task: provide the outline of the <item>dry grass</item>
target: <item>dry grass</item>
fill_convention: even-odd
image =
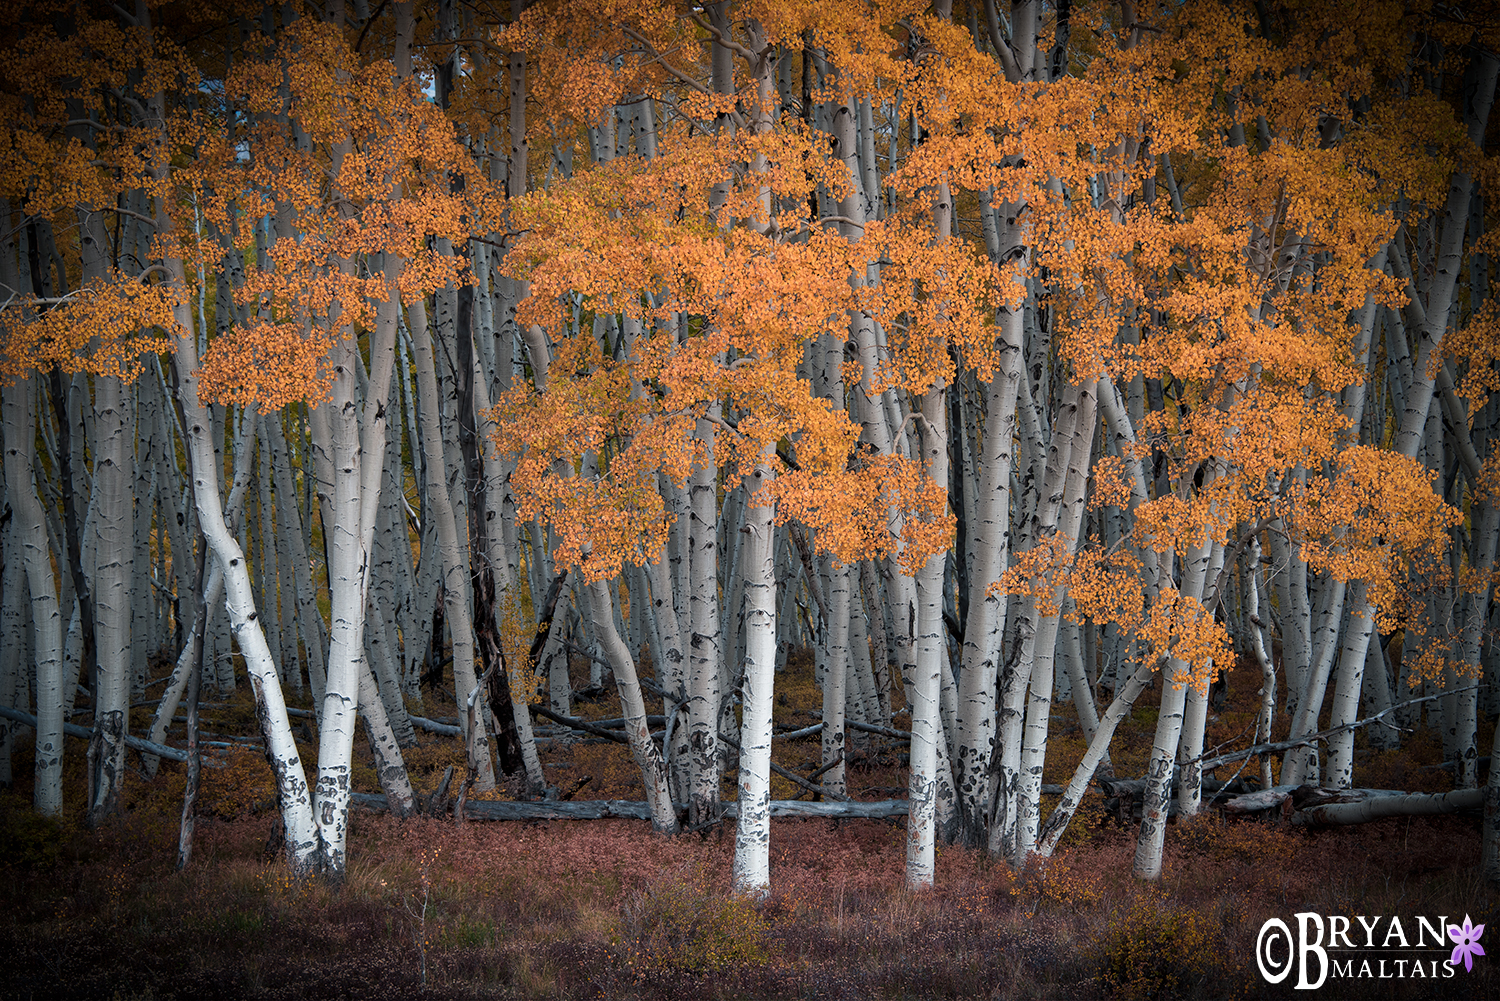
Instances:
[[[131,779],[126,813],[99,832],[31,815],[29,775],[0,797],[1,996],[9,998],[387,998],[424,993],[435,998],[1113,998],[1291,997],[1291,981],[1272,989],[1255,974],[1252,949],[1262,921],[1307,910],[1323,913],[1472,916],[1476,922],[1500,920],[1494,892],[1480,878],[1478,821],[1467,817],[1399,820],[1312,834],[1207,816],[1169,828],[1163,879],[1147,886],[1130,877],[1134,833],[1101,821],[1096,796],[1087,799],[1056,859],[1020,874],[966,849],[940,849],[936,890],[914,894],[903,887],[904,823],[781,821],[773,823],[772,896],[755,905],[729,894],[733,834],[654,839],[643,822],[484,824],[357,814],[352,823],[348,877],[342,888],[291,880],[273,850],[270,774],[256,754],[235,754],[206,772],[196,856],[188,872],[173,873],[181,774],[169,767],[152,783]],[[547,749],[548,779],[565,785],[589,773],[588,796],[638,799],[640,783],[621,747],[576,743]],[[1491,997],[1500,985],[1484,957],[1472,973],[1441,981],[1328,982],[1316,997]],[[1367,753],[1356,781],[1380,786],[1442,787],[1436,741],[1420,737],[1401,752]],[[886,750],[850,768],[851,791],[860,799],[886,798],[906,782],[898,751]],[[1057,708],[1047,781],[1065,781],[1083,748],[1069,708]],[[1138,775],[1156,712],[1149,697],[1116,745],[1116,772]],[[780,691],[777,722],[806,723],[817,693],[801,661]],[[426,738],[408,758],[415,785],[429,791],[456,754],[449,744]],[[1243,714],[1225,711],[1211,724],[1209,743],[1233,739],[1244,726]],[[776,752],[788,768],[815,766],[816,740]],[[68,802],[81,800],[81,753],[69,753]],[[577,710],[596,719],[619,712],[608,697]],[[243,694],[212,726],[228,730]],[[373,790],[373,775],[361,771],[356,786]],[[1245,698],[1232,678],[1230,706]]]

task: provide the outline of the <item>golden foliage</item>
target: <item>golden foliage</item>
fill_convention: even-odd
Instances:
[[[117,273],[108,280],[95,281],[80,288],[56,306],[38,311],[27,298],[11,304],[0,316],[0,379],[14,379],[33,366],[44,370],[60,365],[65,371],[81,371],[100,376],[114,376],[131,382],[142,371],[144,354],[167,351],[171,339],[165,332],[177,327],[172,311],[178,300],[174,289],[131,280]]]

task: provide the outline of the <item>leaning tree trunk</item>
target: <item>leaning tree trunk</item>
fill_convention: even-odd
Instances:
[[[584,587],[597,634],[613,669],[620,696],[626,734],[636,764],[640,768],[650,810],[653,831],[669,835],[678,834],[678,821],[670,795],[665,766],[649,731],[644,702],[634,663],[627,645],[614,628],[612,599],[609,580],[600,580]]]
[[[1118,725],[1130,711],[1135,700],[1150,682],[1155,665],[1150,660],[1142,660],[1134,673],[1125,683],[1100,721],[1082,760],[1076,769],[1058,804],[1040,831],[1036,850],[1044,859],[1051,856],[1065,831],[1098,767],[1105,757],[1109,744]]]
[[[1023,736],[1017,797],[1017,825],[1015,862],[1022,863],[1036,848],[1040,822],[1040,799],[1055,673],[1055,659],[1061,612],[1066,598],[1066,580],[1053,582],[1049,613],[1039,618],[1034,635],[1034,656]],[[1068,456],[1062,481],[1062,491],[1055,529],[1069,555],[1077,550],[1082,532],[1088,472],[1087,468],[1097,423],[1095,383],[1087,381],[1075,388],[1076,408],[1072,420],[1071,441],[1060,447]]]
[[[155,743],[164,743],[190,677],[202,655],[193,651],[195,641],[203,641],[215,607],[219,604],[223,593],[223,572],[216,558],[208,561],[207,584],[194,577],[194,588],[201,584],[201,594],[193,594],[192,601],[203,600],[207,611],[202,621],[195,616],[152,723],[148,739]],[[258,422],[255,418],[256,405],[252,403],[246,408],[234,449],[233,484],[223,508],[226,526],[232,535],[237,535],[249,478],[251,456]],[[145,753],[142,760],[144,770],[153,778],[159,765],[159,756]],[[181,552],[183,560],[191,550],[185,547]]]
[[[319,844],[311,800],[301,760],[292,735],[278,673],[255,609],[252,588],[242,549],[223,521],[211,419],[198,398],[196,341],[189,306],[177,306],[174,364],[178,377],[178,404],[181,408],[198,519],[212,553],[224,569],[226,604],[232,630],[241,650],[255,692],[260,723],[277,784],[285,831],[285,843],[294,871],[305,872],[313,866]],[[170,280],[180,287],[184,285],[180,261],[170,258],[164,263]],[[170,226],[164,207],[158,206],[157,219]]]

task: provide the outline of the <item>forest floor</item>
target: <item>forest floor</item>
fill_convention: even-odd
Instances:
[[[1168,827],[1163,878],[1148,885],[1130,876],[1135,832],[1105,817],[1100,794],[1090,793],[1051,862],[1019,874],[979,852],[940,847],[933,891],[904,889],[905,821],[776,820],[772,830],[772,894],[754,904],[729,893],[734,827],[671,839],[652,837],[646,822],[625,820],[455,824],[451,817],[408,820],[356,810],[343,886],[292,879],[280,857],[270,770],[255,749],[218,754],[205,771],[192,864],[174,872],[184,773],[169,762],[152,782],[133,769],[123,814],[96,831],[82,828],[83,743],[69,740],[65,818],[47,821],[29,812],[31,736],[21,729],[13,746],[16,780],[0,802],[0,998],[435,998],[1491,998],[1500,996],[1500,940],[1468,970],[1443,967],[1452,947],[1419,940],[1420,920],[1500,922],[1500,898],[1481,878],[1479,816],[1395,819],[1319,832],[1207,814]],[[1350,918],[1350,976],[1331,976],[1311,995],[1293,991],[1298,971],[1273,987],[1257,972],[1256,942],[1265,921],[1279,918],[1295,933],[1304,913]],[[625,748],[607,742],[550,740],[541,745],[549,782],[581,798],[642,799],[640,780]],[[1437,791],[1452,787],[1434,733],[1409,734],[1401,751],[1371,751],[1361,736],[1356,786]],[[851,756],[849,791],[863,801],[904,797],[903,750],[880,740]],[[1210,725],[1208,745],[1247,746],[1258,676],[1245,668],[1229,673],[1229,699]],[[1149,691],[1117,735],[1112,756],[1117,776],[1141,775],[1154,726],[1158,694]],[[777,678],[777,725],[815,722],[821,700],[805,657]],[[1084,748],[1071,705],[1054,709],[1046,782],[1066,783]],[[420,733],[420,745],[405,754],[415,787],[430,793],[448,764],[463,764],[457,742]],[[244,686],[234,694],[205,696],[204,729],[222,734],[254,734],[254,707]],[[777,744],[777,762],[804,775],[818,765],[818,740]],[[603,696],[574,710],[595,720],[618,715],[618,699]],[[355,788],[378,791],[366,748]],[[304,729],[303,764],[313,768],[315,745]],[[142,706],[131,722],[142,733],[151,708]],[[779,778],[773,796],[791,798],[795,788]],[[432,693],[426,712],[443,715],[441,694]]]

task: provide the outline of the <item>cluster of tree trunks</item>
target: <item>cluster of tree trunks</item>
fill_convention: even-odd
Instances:
[[[204,694],[252,686],[295,868],[343,873],[355,732],[363,724],[391,810],[417,809],[402,757],[419,730],[464,743],[460,801],[510,776],[534,804],[464,803],[460,814],[642,815],[663,833],[735,820],[737,886],[756,894],[769,887],[769,818],[792,811],[908,817],[908,881],[928,885],[939,840],[982,847],[1017,864],[1052,851],[1143,691],[1160,689],[1134,871],[1159,876],[1165,823],[1213,800],[1210,681],[1234,662],[1260,676],[1253,746],[1262,785],[1348,789],[1357,728],[1382,747],[1423,726],[1439,730],[1458,791],[1440,799],[1276,800],[1309,824],[1484,805],[1487,872],[1500,880],[1500,781],[1479,789],[1478,719],[1496,712],[1494,580],[1500,498],[1491,441],[1500,425],[1483,151],[1500,67],[1492,25],[1408,14],[1203,2],[1142,20],[1134,4],[1089,8],[1087,32],[1066,0],[942,0],[901,18],[866,6],[733,2],[624,11],[589,1],[266,5],[256,18],[137,0],[132,6],[28,5],[3,14],[12,145],[0,190],[0,362],[4,455],[0,476],[0,781],[10,781],[14,724],[35,727],[35,808],[60,813],[67,720],[87,705],[88,818],[115,811],[131,746],[151,774]],[[627,744],[642,776],[646,807],[548,802],[532,714],[573,726],[570,658],[619,691],[622,718],[595,735]],[[796,649],[812,649],[823,700],[815,804],[771,800],[775,682]],[[845,763],[863,744],[908,741],[911,791],[903,804],[851,804]],[[1041,812],[1052,708],[1074,704],[1088,749],[1050,816]],[[130,706],[162,685],[145,735],[130,733]],[[316,732],[316,770],[299,759],[292,719]],[[735,808],[720,799],[729,760],[738,761]],[[1399,38],[1394,54],[1334,42]],[[286,695],[311,694],[310,717],[289,712]]]

